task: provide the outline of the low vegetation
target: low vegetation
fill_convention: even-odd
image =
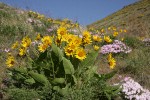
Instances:
[[[111,21],[114,23],[108,24],[109,16],[106,21],[101,24],[93,24],[88,26],[87,30],[83,29],[79,24],[66,19],[53,19],[32,11],[25,11],[13,8],[1,3],[0,4],[0,60],[1,64],[0,79],[0,99],[19,100],[81,100],[110,100],[139,99],[147,98],[150,94],[149,90],[150,88],[149,84],[150,80],[149,76],[150,64],[150,51],[148,38],[149,30],[147,27],[145,32],[142,38],[138,38],[141,34],[129,34],[131,26],[118,26],[119,21]],[[144,0],[123,8],[129,10],[130,7],[138,7],[135,5],[142,5],[141,7],[149,8],[148,0]],[[136,89],[130,93],[126,92],[129,89],[136,85]],[[120,11],[113,15],[121,16]],[[142,16],[141,20],[149,20]],[[106,26],[101,25],[107,22]],[[142,8],[138,8],[140,12]],[[145,10],[147,15],[149,13]]]

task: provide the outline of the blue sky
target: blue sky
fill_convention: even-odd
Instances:
[[[62,18],[67,18],[73,21],[77,21],[82,25],[86,25],[90,24],[107,16],[113,13],[127,5],[131,4],[139,0],[0,0],[0,2],[2,2],[18,8],[26,9],[30,10],[29,9],[40,13],[43,14],[44,14],[49,17],[55,18],[59,18],[64,19]]]

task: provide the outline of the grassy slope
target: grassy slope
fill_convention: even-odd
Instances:
[[[3,63],[1,62],[5,62],[5,57],[6,53],[3,51],[6,49],[16,40],[18,40],[23,36],[24,32],[28,32],[29,33],[32,29],[31,25],[27,25],[25,21],[26,17],[27,19],[27,14],[25,14],[26,12],[19,10],[16,9],[8,6],[4,4],[0,3],[0,57],[1,67],[0,65],[1,70],[0,71],[2,77],[4,75],[3,71],[5,68],[3,67],[5,67]]]
[[[88,27],[92,27],[96,29],[100,29],[104,27],[115,26],[119,28],[126,28],[128,31],[128,33],[133,35],[145,37],[150,37],[150,0],[142,0],[140,1],[135,3],[127,6],[116,12],[110,15],[103,19],[93,23],[87,26]]]
[[[35,33],[38,32],[46,34],[48,34],[46,30],[46,29],[50,27],[50,25],[45,25],[44,23],[44,26],[40,27],[37,25],[32,25],[31,23],[27,23],[27,19],[29,18],[28,13],[29,12],[10,7],[4,4],[0,3],[0,62],[2,62],[1,67],[0,65],[1,71],[0,69],[1,76],[6,75],[3,73],[5,69],[5,63],[4,65],[6,52],[2,51],[6,48],[8,48],[15,42],[13,41],[19,40],[27,34],[31,37],[35,36]],[[140,8],[137,7],[138,3],[137,3],[133,5],[135,9],[134,14],[130,14],[133,13],[133,10],[129,10],[131,9],[132,5],[125,7],[126,10],[120,11],[115,13],[111,16],[106,17],[107,20],[105,20],[99,21],[94,24],[87,26],[89,27],[93,27],[98,29],[102,27],[106,27],[112,25],[122,28],[122,27],[126,28],[129,32],[137,33],[138,35],[143,35],[144,33],[144,36],[148,35],[150,26],[148,26],[150,20],[148,16],[150,15],[148,11],[150,7],[150,5],[149,0],[143,0],[141,4]],[[139,46],[142,44],[132,44],[128,43],[133,47],[133,52],[127,56],[121,57],[124,55],[120,55],[117,60],[117,69],[119,69],[121,73],[129,75],[129,74],[134,75],[134,77],[142,84],[143,80],[144,81],[143,85],[148,87],[149,89],[150,87],[150,79],[148,75],[150,75],[150,72],[147,70],[150,70],[150,62],[149,64],[150,58],[150,53],[147,51],[150,51],[149,47]],[[99,64],[103,72],[106,70],[107,72],[106,65],[104,60],[99,61]],[[135,19],[138,15],[143,14],[142,11],[144,11],[144,16],[139,17]],[[130,39],[132,43],[134,37]],[[140,13],[136,13],[135,11],[138,11],[142,13]],[[147,29],[143,31],[142,28],[145,29],[143,28]],[[121,15],[120,13],[125,13]],[[128,15],[129,13],[130,17],[126,15]],[[122,23],[123,20],[125,23]],[[122,17],[123,19],[122,21],[121,19]],[[141,34],[141,32],[145,32],[143,33]],[[135,32],[138,31],[139,33]],[[111,18],[111,20],[108,19]],[[129,20],[133,19],[132,20],[132,21]],[[143,57],[142,58],[142,59],[139,58]],[[141,28],[136,28],[139,27]]]
[[[26,11],[20,9],[14,8],[2,3],[0,3],[0,64],[1,62],[0,71],[0,76],[2,76],[4,75],[4,71],[6,66],[5,65],[5,61],[7,53],[4,51],[5,49],[8,50],[15,41],[20,41],[23,37],[27,35],[31,38],[35,38],[37,32],[38,33],[45,34],[49,34],[49,31],[48,33],[47,29],[52,27],[51,23],[46,23],[46,21],[37,19],[37,18],[30,17],[28,13],[30,12]],[[29,18],[35,21],[32,23],[28,22]]]
[[[24,37],[27,35],[33,40],[37,34],[38,33],[40,33],[42,35],[48,34],[52,34],[54,32],[56,33],[56,29],[62,21],[63,20],[59,19],[54,19],[46,17],[45,17],[41,19],[33,15],[29,14],[30,12],[31,11],[27,11],[23,10],[8,6],[8,5],[1,3],[0,4],[0,64],[1,62],[0,71],[0,83],[1,81],[1,77],[3,77],[5,71],[4,71],[6,66],[5,63],[7,52],[4,51],[9,49],[15,41],[19,41],[19,43],[22,39]],[[63,22],[65,22],[65,24],[68,24],[74,26],[77,25],[71,21],[67,19],[64,19]],[[50,29],[54,30],[50,32],[49,32],[46,30]],[[30,22],[28,21],[32,19],[32,22]],[[71,31],[70,29],[70,32],[73,32],[73,30]],[[82,27],[80,27],[81,29],[82,31]],[[50,21],[47,20],[50,19]]]
[[[100,30],[102,28],[106,28],[110,26],[115,26],[118,28],[127,29],[127,34],[123,35],[126,36],[126,37],[124,42],[129,46],[132,48],[132,52],[128,55],[119,55],[119,57],[117,57],[117,65],[116,69],[120,70],[119,71],[119,75],[127,76],[131,76],[132,77],[142,85],[150,89],[150,65],[150,47],[146,47],[141,41],[136,38],[135,37],[135,36],[138,37],[150,38],[150,0],[142,0],[140,1],[135,3],[127,6],[116,12],[110,15],[103,19],[93,23],[93,24],[86,26],[89,28],[93,27],[92,28]],[[100,72],[108,72],[109,70],[103,62],[104,62],[103,58],[101,62],[100,60]],[[114,80],[111,81],[117,80],[118,75]]]

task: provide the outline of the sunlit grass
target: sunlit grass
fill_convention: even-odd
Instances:
[[[15,54],[18,61],[17,64],[19,66],[26,66],[30,65],[30,62],[27,63],[27,59],[23,59],[28,51],[26,49],[25,52],[21,51],[22,47],[25,48],[27,47],[32,51],[28,52],[35,58],[39,56],[39,52],[44,52],[50,47],[52,43],[51,39],[55,39],[53,41],[56,45],[62,49],[68,58],[75,57],[82,61],[85,59],[89,50],[96,50],[101,49],[102,46],[108,44],[112,44],[116,38],[121,41],[131,48],[133,50],[127,54],[123,52],[114,54],[108,62],[108,55],[99,53],[98,57],[95,62],[95,65],[98,66],[98,72],[101,74],[109,73],[113,69],[118,71],[116,75],[110,80],[107,82],[111,85],[120,81],[119,76],[125,77],[126,76],[130,76],[136,80],[140,84],[150,90],[150,71],[149,73],[150,67],[150,50],[149,46],[145,45],[141,38],[138,36],[148,37],[149,30],[145,26],[149,23],[145,24],[129,24],[129,21],[124,22],[120,21],[114,21],[119,19],[120,14],[127,14],[124,16],[130,16],[130,21],[133,20],[132,16],[128,15],[129,11],[129,8],[112,15],[115,16],[115,20],[108,21],[111,16],[104,19],[105,20],[102,24],[97,26],[93,25],[88,29],[90,33],[88,31],[84,31],[82,35],[79,24],[78,23],[74,23],[67,19],[64,20],[48,18],[36,12],[30,11],[26,11],[18,14],[17,10],[15,11],[3,4],[0,4],[0,8],[5,10],[0,10],[0,25],[1,29],[0,30],[0,60],[1,64],[0,69],[1,67],[0,74],[0,85],[3,79],[8,78],[6,72],[6,67],[7,67],[5,63],[8,56],[8,52],[12,52],[11,46],[17,41],[22,44],[19,49],[12,53]],[[35,40],[32,44],[32,48],[28,46],[32,43],[29,41],[31,43],[22,42],[25,36],[31,37],[31,40]],[[142,15],[138,13],[138,23],[142,19],[146,19],[146,14]],[[38,40],[41,44],[37,46],[37,51],[34,47],[36,44]],[[139,25],[142,25],[138,31],[135,31],[137,26],[139,27]],[[64,48],[64,40],[69,45]],[[83,48],[76,48],[76,46],[81,45],[81,43]],[[76,41],[71,40],[78,37]],[[76,91],[71,93],[77,95]],[[90,44],[94,44],[90,46],[86,46]],[[26,92],[28,90],[20,90]],[[107,23],[107,25],[105,26],[102,25]],[[108,24],[112,22],[115,24]],[[69,30],[70,35],[67,34]],[[145,0],[142,6],[144,6]],[[48,39],[44,38],[48,36]],[[70,41],[74,41],[71,44]],[[23,58],[17,58],[19,56]],[[73,64],[77,64],[74,61]],[[136,10],[143,9],[140,8]],[[62,36],[65,37],[66,38],[62,38]],[[54,36],[58,35],[58,37]],[[134,31],[131,30],[134,29]],[[90,88],[89,89],[90,92]],[[86,94],[86,90],[85,91]]]

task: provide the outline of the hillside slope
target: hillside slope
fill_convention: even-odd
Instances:
[[[4,75],[5,65],[5,61],[7,54],[7,52],[11,51],[11,47],[14,42],[19,41],[21,42],[22,38],[26,36],[28,36],[33,40],[39,33],[42,35],[48,34],[51,35],[54,33],[56,33],[58,27],[62,25],[69,27],[70,31],[71,32],[73,33],[76,26],[78,26],[78,24],[71,21],[72,20],[66,19],[58,19],[50,18],[36,12],[19,9],[12,7],[0,2],[0,62],[3,62],[0,67],[0,79],[1,81],[1,77]]]
[[[50,31],[56,31],[56,28],[60,26],[61,25],[68,27],[70,30],[71,28],[73,32],[76,26],[78,26],[78,23],[75,23],[68,19],[58,19],[50,18],[44,15],[40,14],[36,12],[24,10],[12,7],[0,2],[0,50],[9,47],[13,42],[22,38],[23,36],[28,35],[32,37],[34,37],[37,33],[46,34],[50,34]],[[80,28],[82,29],[81,25]]]
[[[120,28],[124,28],[128,30],[128,33],[134,35],[142,37],[150,37],[150,0],[142,0],[140,1],[130,5],[126,6],[120,10],[110,15],[103,19],[93,23],[87,26],[89,28],[91,28],[98,29],[98,30],[102,28],[106,28],[110,26],[115,26]]]

